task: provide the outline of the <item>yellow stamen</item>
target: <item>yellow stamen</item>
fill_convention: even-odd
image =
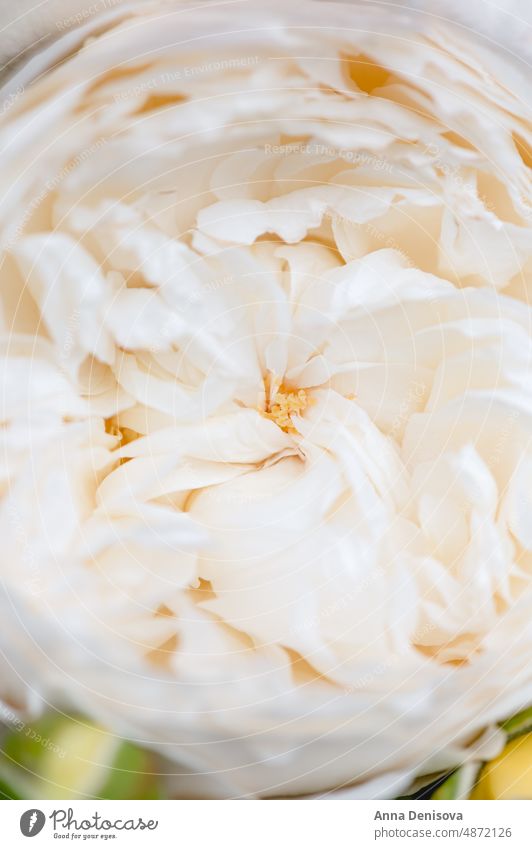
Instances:
[[[118,421],[117,416],[113,416],[105,420],[105,429],[107,433],[113,436],[118,437],[121,441],[122,437],[122,433]]]
[[[304,389],[292,390],[281,384],[272,399],[267,401],[266,408],[264,413],[265,417],[271,420],[285,432],[294,434],[298,432],[292,422],[291,415],[301,415],[307,407],[314,403],[314,399],[308,396]]]
[[[117,438],[118,442],[116,447],[123,447],[138,438],[139,438],[140,434],[129,428],[122,426],[119,421],[118,416],[115,415],[104,420],[105,430],[107,433]],[[122,464],[128,461],[128,457],[122,457],[119,462]]]

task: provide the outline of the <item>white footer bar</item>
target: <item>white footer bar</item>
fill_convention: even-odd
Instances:
[[[448,847],[504,847],[508,849],[532,849],[532,801],[460,802],[312,801],[177,801],[5,801],[0,803],[0,823],[1,845],[9,848],[22,846],[35,848],[66,845],[129,847],[183,847],[194,849],[292,849],[355,849],[398,847],[410,849],[441,849]]]

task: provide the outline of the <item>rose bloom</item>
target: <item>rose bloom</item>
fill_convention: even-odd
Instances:
[[[36,57],[10,84],[21,91],[1,116],[2,372],[1,608],[2,698],[29,715],[51,704],[82,713],[165,756],[176,794],[233,797],[336,793],[355,798],[389,797],[404,792],[416,775],[436,773],[471,759],[496,756],[504,740],[495,723],[532,701],[532,488],[531,139],[526,75],[485,43],[439,25],[419,32],[351,6],[310,2],[183,7],[148,3],[108,10]]]

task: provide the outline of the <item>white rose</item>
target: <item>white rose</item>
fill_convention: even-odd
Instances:
[[[2,364],[2,651],[5,658],[4,699],[40,699],[82,710],[122,735],[141,740],[211,782],[188,785],[219,796],[319,794],[347,785],[350,796],[389,796],[404,790],[414,775],[451,767],[480,751],[467,749],[482,730],[531,701],[532,466],[530,120],[526,79],[496,53],[444,27],[419,35],[347,6],[307,2],[304,6],[122,7],[85,26],[93,36],[17,98],[1,118]],[[20,86],[51,58],[46,54],[17,79]],[[73,50],[77,39],[70,32],[54,50]],[[501,740],[494,730],[486,738],[496,752]]]

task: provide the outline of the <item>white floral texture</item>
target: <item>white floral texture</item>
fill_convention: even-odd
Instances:
[[[309,2],[292,10],[249,4],[196,9],[123,7],[91,39],[17,99],[0,123],[2,278],[2,634],[4,699],[36,709],[44,701],[81,710],[177,761],[180,773],[199,773],[199,792],[234,796],[321,793],[348,785],[352,796],[387,796],[401,791],[416,774],[449,767],[473,755],[480,731],[532,700],[530,593],[532,574],[532,383],[530,129],[525,80],[497,54],[450,31],[382,30],[382,21],[349,7]]]

